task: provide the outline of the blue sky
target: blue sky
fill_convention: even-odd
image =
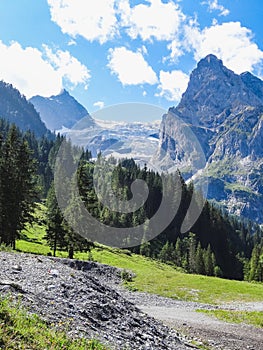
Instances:
[[[248,70],[263,79],[263,11],[262,0],[183,0],[179,1],[165,0],[150,0],[146,1],[128,0],[0,0],[0,79],[13,84],[28,98],[36,95],[49,96],[58,94],[64,87],[92,113],[104,107],[119,103],[136,102],[152,104],[165,109],[178,103],[182,94],[186,88],[190,73],[195,67],[197,62],[208,54],[213,53],[223,60],[226,66],[238,73]]]

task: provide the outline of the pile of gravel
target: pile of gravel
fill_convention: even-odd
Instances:
[[[32,312],[37,314],[56,328],[66,329],[70,336],[83,336],[89,338],[95,338],[114,349],[152,349],[156,350],[169,349],[185,350],[190,348],[180,340],[179,334],[165,326],[160,322],[146,315],[133,304],[117,292],[120,281],[120,269],[92,262],[87,262],[26,254],[18,254],[6,252],[0,252],[0,295],[11,294]]]

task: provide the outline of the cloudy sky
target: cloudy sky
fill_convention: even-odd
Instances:
[[[263,11],[262,0],[130,0],[0,0],[0,79],[13,84],[28,98],[37,95],[47,96],[55,95],[65,88],[91,112],[115,104],[129,102],[149,103],[164,108],[175,105],[179,102],[181,94],[185,91],[190,73],[200,59],[212,52],[222,59],[225,65],[237,73],[249,71],[263,79]]]

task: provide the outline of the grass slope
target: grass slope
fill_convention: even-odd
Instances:
[[[24,309],[17,305],[16,306],[12,305],[11,301],[7,299],[0,299],[0,349],[13,350],[24,349],[37,350],[41,349],[60,350],[106,350],[105,347],[95,340],[77,339],[72,339],[67,337],[66,333],[51,328],[36,315],[31,315]]]
[[[229,280],[198,275],[187,274],[180,271],[169,265],[138,255],[132,254],[128,251],[103,246],[96,243],[96,247],[92,251],[92,256],[95,261],[106,264],[133,271],[136,275],[132,282],[127,283],[128,288],[136,290],[143,291],[177,299],[189,300],[214,304],[219,304],[224,302],[239,301],[262,301],[263,295],[263,284]],[[35,214],[35,223],[22,232],[23,239],[17,241],[17,249],[20,251],[46,255],[50,250],[43,238],[45,234],[45,226],[43,222],[45,207],[39,204]],[[88,260],[88,254],[82,253],[76,253],[75,258],[84,260]],[[67,257],[67,252],[58,251],[57,256],[63,257]]]
[[[95,248],[92,252],[94,259],[99,262],[119,267],[133,271],[136,275],[135,281],[127,283],[129,287],[141,291],[158,294],[163,296],[186,300],[215,304],[219,304],[224,302],[239,301],[261,301],[263,296],[263,284],[258,284],[239,281],[235,281],[199,275],[194,275],[183,273],[170,266],[135,254],[129,255],[113,249],[105,249]]]

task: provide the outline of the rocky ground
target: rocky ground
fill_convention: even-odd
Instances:
[[[25,254],[19,254],[0,252],[0,295],[10,293],[32,312],[39,314],[42,318],[58,328],[65,328],[71,336],[82,336],[99,339],[104,343],[110,345],[111,349],[157,349],[171,349],[186,350],[190,348],[178,336],[176,331],[164,325],[161,321],[157,321],[140,310],[131,302],[121,295],[120,290],[116,291],[113,286],[120,284],[120,270],[92,262],[84,262]]]
[[[207,349],[222,350],[241,350],[245,349],[256,350],[263,350],[263,330],[243,324],[233,324],[227,323],[195,311],[202,308],[208,310],[218,308],[234,310],[259,311],[263,311],[263,295],[262,302],[248,303],[230,303],[218,306],[203,304],[192,302],[177,301],[167,298],[156,296],[150,296],[145,293],[132,293],[125,291],[127,299],[134,303],[143,311],[156,319],[160,320],[169,327],[176,329],[181,334],[182,334],[197,345],[203,346]]]
[[[58,328],[64,328],[72,336],[84,336],[99,339],[113,349],[151,349],[156,350],[169,349],[187,350],[193,348],[192,341],[203,348],[221,350],[238,350],[242,349],[261,350],[263,342],[263,331],[247,325],[237,325],[226,323],[196,312],[197,309],[210,309],[216,306],[190,302],[178,301],[145,293],[131,292],[121,286],[121,270],[93,262],[85,262],[24,254],[19,254],[0,252],[0,294],[11,293],[27,307]],[[220,306],[225,309],[263,311],[263,302],[242,304],[233,303]]]

